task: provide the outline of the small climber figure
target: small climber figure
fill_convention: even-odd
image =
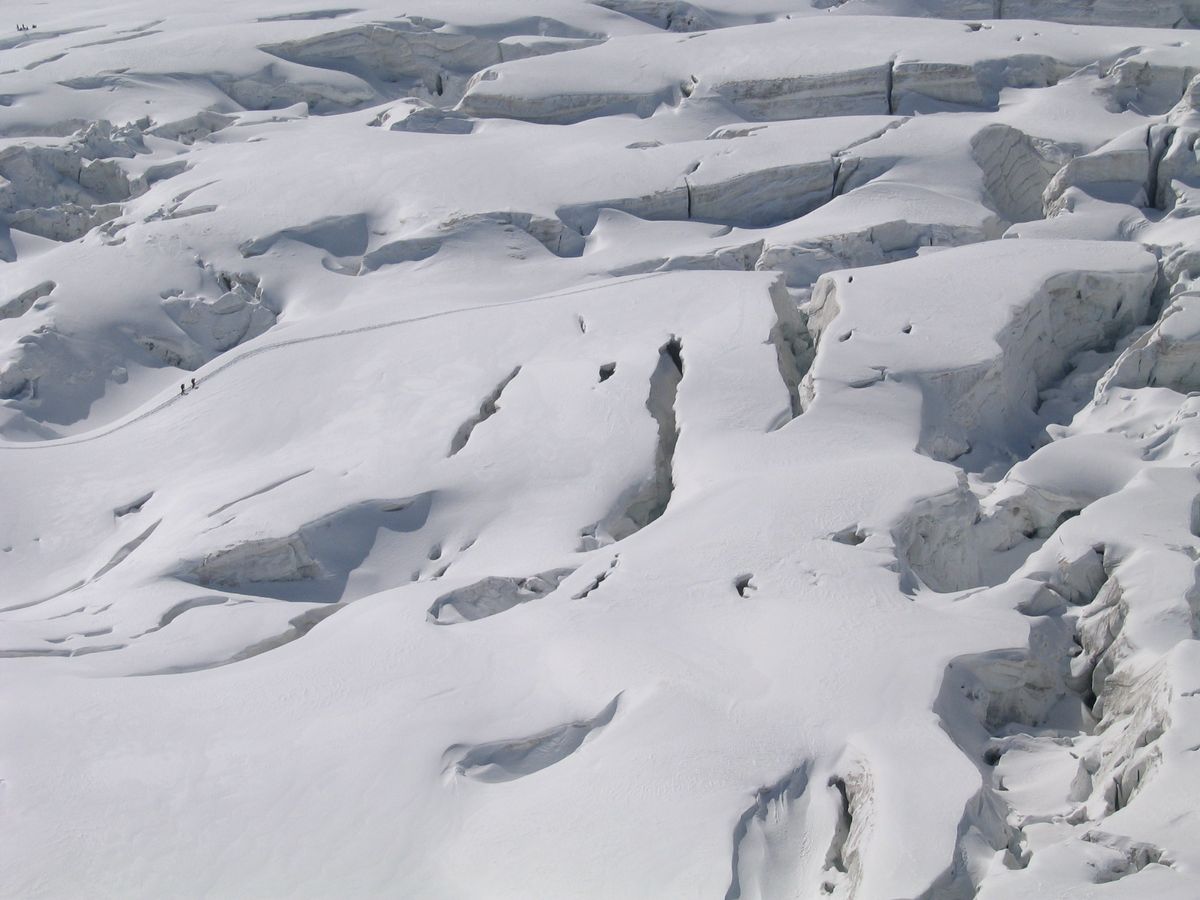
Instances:
[[[181,396],[185,394],[186,392],[186,386],[182,383],[180,387],[181,391]]]
[[[195,377],[191,378],[191,386],[194,390],[197,386],[197,382],[195,378],[193,378]]]

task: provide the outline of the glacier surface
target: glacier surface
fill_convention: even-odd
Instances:
[[[333,7],[307,0],[16,3],[0,42],[0,895],[8,897],[323,897],[1130,898],[1200,896],[1200,21],[1198,0],[435,0]]]

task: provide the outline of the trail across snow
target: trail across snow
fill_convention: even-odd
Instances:
[[[188,388],[196,388],[230,368],[250,358],[291,347],[348,336],[355,335],[482,310],[550,300],[595,290],[594,285],[552,293],[548,295],[445,310],[420,316],[394,320],[269,343],[233,355],[212,366],[188,384]],[[172,393],[164,400],[117,423],[99,430],[70,438],[33,443],[0,443],[0,450],[30,450],[73,445],[100,439],[150,417],[172,405],[186,400],[186,394],[177,395]],[[618,283],[654,277],[656,272],[641,276],[630,276]]]

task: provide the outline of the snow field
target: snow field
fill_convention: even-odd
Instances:
[[[403,11],[264,0],[238,10],[132,1],[112,7],[18,5],[11,16],[39,27],[0,38],[0,509],[0,775],[6,896],[843,897],[1195,896],[1200,734],[1196,386],[1197,49],[1195,4],[914,0],[474,3],[426,0]]]

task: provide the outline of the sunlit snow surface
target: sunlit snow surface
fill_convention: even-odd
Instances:
[[[331,7],[291,0],[82,3],[6,4],[0,71],[0,897],[1195,898],[1200,892],[1200,174],[1200,7],[1196,0],[438,0]]]

